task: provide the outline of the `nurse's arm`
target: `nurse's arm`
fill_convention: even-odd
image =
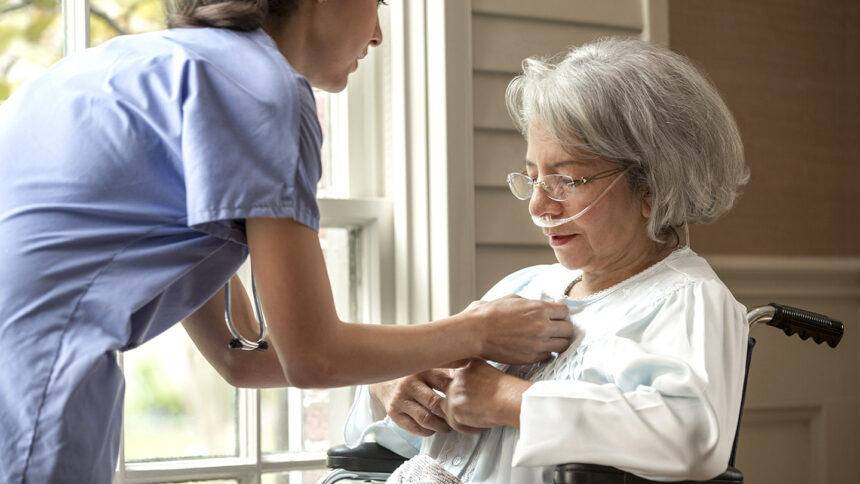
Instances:
[[[310,387],[321,388],[382,381],[414,373],[479,353],[481,337],[475,332],[468,337],[470,331],[478,328],[465,317],[452,317],[432,323],[406,326],[344,323],[337,315],[318,235],[315,231],[291,219],[250,218],[246,222],[249,249],[259,297],[266,316],[271,342],[277,354],[289,385],[304,388]]]
[[[225,291],[223,287],[211,299],[195,312],[181,322],[198,349],[222,377],[230,384],[238,387],[255,388],[280,387],[286,386],[287,382],[275,351],[255,351],[233,350],[228,348],[228,343],[233,337],[228,330],[224,321]],[[250,301],[237,275],[231,278],[231,312],[234,326],[239,333],[249,339],[255,339],[254,335],[259,333],[259,328],[252,310]]]

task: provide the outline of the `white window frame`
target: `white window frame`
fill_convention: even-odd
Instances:
[[[444,317],[461,310],[474,299],[475,271],[473,126],[472,117],[471,2],[467,0],[410,0],[391,3],[392,85],[392,159],[404,161],[393,164],[395,238],[397,323],[416,323]]]
[[[90,23],[89,18],[90,8],[90,4],[89,0],[61,0],[64,37],[63,47],[64,55],[68,56],[85,49],[89,46],[90,32]]]

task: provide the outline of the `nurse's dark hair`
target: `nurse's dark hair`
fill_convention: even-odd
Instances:
[[[168,28],[209,27],[223,28],[240,31],[251,31],[263,26],[264,21],[287,19],[298,6],[300,0],[167,0],[173,4],[169,7]]]

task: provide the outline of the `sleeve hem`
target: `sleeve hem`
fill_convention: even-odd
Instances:
[[[216,237],[237,242],[243,244],[247,244],[244,227],[241,227],[233,221],[256,217],[277,218],[290,218],[317,232],[319,231],[319,220],[318,211],[309,208],[295,207],[290,205],[282,206],[261,206],[226,208],[216,209],[189,214],[188,227]]]

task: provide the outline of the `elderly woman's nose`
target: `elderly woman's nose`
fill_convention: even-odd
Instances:
[[[561,213],[561,203],[551,199],[548,195],[547,191],[541,186],[535,185],[529,203],[529,210],[531,215],[538,216]]]

